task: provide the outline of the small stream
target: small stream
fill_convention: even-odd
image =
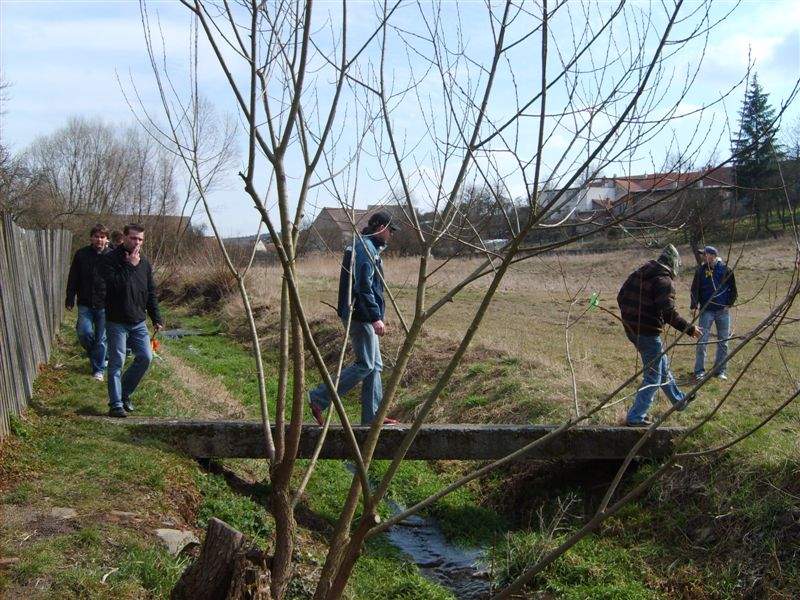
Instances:
[[[162,330],[159,335],[160,335],[164,338],[173,340],[182,338],[188,336],[193,336],[200,335],[204,332],[197,330],[178,328]]]
[[[484,600],[489,597],[491,589],[489,573],[485,560],[485,552],[479,548],[465,548],[449,543],[434,519],[413,515],[392,527],[385,534],[392,545],[408,556],[426,578],[450,591],[460,600]],[[393,517],[407,510],[401,505],[388,497],[385,501]],[[354,465],[349,461],[345,463],[348,472],[355,473]]]
[[[449,590],[460,600],[483,600],[489,597],[490,585],[487,568],[483,562],[485,558],[484,550],[477,548],[463,548],[448,542],[434,520],[414,515],[388,530],[387,537],[392,544],[410,557],[425,577]],[[388,499],[387,503],[394,515],[401,513],[405,508]]]

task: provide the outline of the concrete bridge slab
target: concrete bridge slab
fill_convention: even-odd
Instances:
[[[143,418],[103,419],[127,428],[136,436],[156,436],[197,458],[262,458],[267,455],[260,422],[238,420],[206,421]],[[413,460],[490,460],[502,458],[557,428],[553,425],[428,424],[422,427],[406,457]],[[643,433],[642,429],[608,426],[582,426],[573,428],[529,452],[524,458],[532,460],[560,459],[569,460],[614,460],[624,458]],[[638,452],[640,457],[661,457],[670,453],[677,435],[683,430],[677,428],[659,428]],[[383,427],[375,453],[375,459],[391,459],[410,427],[406,424]],[[343,429],[339,426],[331,426],[320,456],[324,459],[348,459],[350,455]],[[322,431],[317,425],[305,424],[302,431],[299,452],[300,458],[310,458]],[[360,445],[367,438],[368,427],[355,427],[354,432]]]

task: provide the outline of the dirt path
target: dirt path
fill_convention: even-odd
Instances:
[[[173,394],[177,408],[188,416],[205,418],[240,419],[246,417],[246,411],[242,404],[235,398],[230,393],[219,378],[210,377],[195,369],[184,360],[162,346],[158,352],[160,357],[168,364],[181,388]]]

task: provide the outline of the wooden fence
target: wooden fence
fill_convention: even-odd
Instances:
[[[25,230],[15,225],[9,216],[0,214],[0,440],[8,433],[10,416],[22,412],[32,394],[33,385],[39,366],[49,359],[52,343],[63,317],[66,280],[70,261],[71,233],[64,230]]]

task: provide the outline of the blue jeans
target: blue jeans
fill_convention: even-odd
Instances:
[[[152,360],[152,352],[149,335],[145,321],[132,325],[108,321],[106,327],[108,342],[108,362],[107,385],[109,400],[110,408],[122,407],[123,400],[128,400],[146,372]],[[134,360],[122,374],[122,369],[126,355],[126,348],[130,348],[134,355]]]
[[[342,371],[337,389],[340,398],[361,382],[361,425],[368,425],[372,422],[379,409],[383,395],[381,378],[382,364],[379,341],[371,323],[362,322],[353,320],[350,326],[350,341],[356,360]],[[327,409],[332,402],[327,388],[324,383],[311,390],[309,394],[311,402],[323,410]]]
[[[685,397],[684,393],[677,387],[674,377],[670,371],[668,358],[663,351],[663,344],[661,337],[657,336],[639,336],[631,339],[640,354],[644,370],[642,383],[636,394],[634,402],[627,414],[627,422],[632,423],[643,422],[659,388],[663,390],[673,404],[681,403]]]
[[[93,308],[83,305],[77,305],[78,315],[76,325],[76,331],[80,344],[86,351],[90,361],[93,374],[102,373],[105,367],[106,353],[106,321],[104,308]]]
[[[696,347],[696,358],[694,372],[696,376],[702,376],[705,371],[705,360],[712,324],[715,324],[718,340],[716,350],[716,354],[713,372],[719,374],[724,374],[727,366],[725,362],[728,354],[728,339],[730,335],[731,317],[729,309],[707,309],[701,312],[699,318],[699,325],[702,329],[703,333]]]

